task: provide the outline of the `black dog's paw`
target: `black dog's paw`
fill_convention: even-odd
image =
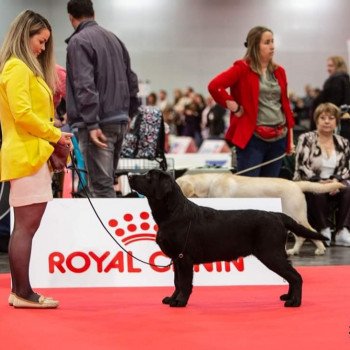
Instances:
[[[300,307],[301,305],[301,300],[298,298],[292,298],[288,300],[287,300],[284,305],[286,307]]]
[[[170,308],[171,307],[185,307],[187,305],[187,301],[174,299],[169,303]]]
[[[284,294],[280,296],[280,300],[282,301],[286,301],[290,299],[292,297],[288,294]]]
[[[164,299],[163,297],[162,303],[165,304],[169,305],[171,302],[171,301],[176,300],[174,298],[170,297],[165,297]]]
[[[170,297],[165,297],[164,299],[163,297],[162,303],[165,304],[169,305],[171,307],[185,307],[187,305],[187,301],[181,300],[177,300],[176,298]]]

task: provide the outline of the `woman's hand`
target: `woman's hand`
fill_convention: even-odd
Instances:
[[[228,100],[227,102],[226,100],[226,105],[229,110],[237,117],[241,117],[243,115],[244,111],[243,107],[239,105],[238,104],[238,103],[234,101]]]
[[[294,143],[292,142],[287,153],[288,156],[292,156],[295,152],[295,148],[296,150]]]
[[[293,130],[294,129],[290,128],[288,133],[289,137],[287,142],[289,142],[289,145],[287,155],[290,156],[294,154],[296,149],[295,147],[293,134]]]
[[[338,180],[334,178],[332,179],[319,180],[321,181],[319,182],[325,184],[327,183],[338,182]],[[329,191],[329,195],[333,196],[333,195],[337,194],[340,190],[338,188],[337,190],[330,192]]]
[[[69,146],[70,148],[71,149],[72,149],[72,145],[71,138],[73,137],[73,133],[61,132],[61,136],[57,143],[58,143]]]

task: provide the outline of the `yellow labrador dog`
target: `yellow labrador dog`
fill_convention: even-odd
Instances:
[[[316,182],[302,181],[291,181],[286,179],[278,178],[250,177],[236,175],[229,173],[200,173],[202,174],[185,175],[180,177],[176,180],[182,191],[186,197],[229,198],[241,198],[264,197],[281,198],[282,207],[282,211],[307,228],[314,230],[309,223],[307,219],[307,206],[304,194],[303,192],[324,193],[329,193],[337,191],[344,187],[343,184],[336,182],[321,184]],[[301,247],[306,239],[295,235],[295,243],[293,248],[287,250],[288,255],[299,254]],[[316,246],[315,255],[323,255],[326,249],[322,241],[318,240],[312,240]]]

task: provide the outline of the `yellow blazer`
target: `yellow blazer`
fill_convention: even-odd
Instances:
[[[6,63],[0,75],[0,117],[3,137],[3,141],[0,156],[0,181],[9,180],[31,175],[38,171],[49,158],[53,150],[50,142],[57,143],[61,135],[61,131],[53,125],[54,111],[52,91],[42,78],[35,76],[31,70],[24,62],[17,58],[12,57]]]

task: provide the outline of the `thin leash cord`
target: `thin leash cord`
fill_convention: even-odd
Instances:
[[[250,171],[264,166],[268,164],[272,163],[285,157],[286,153],[283,153],[283,154],[277,157],[265,162],[259,164],[249,168],[243,170],[238,172],[234,173],[234,175],[240,175]]]
[[[170,267],[173,263],[172,259],[168,265],[158,265],[147,262],[141,259],[136,257],[124,248],[115,238],[109,231],[98,214],[96,209],[93,204],[91,200],[87,190],[86,191],[86,186],[83,185],[83,190],[89,202],[91,207],[94,211],[95,215],[104,229],[116,244],[126,253],[131,257],[136,260],[144,264],[149,265],[155,267],[159,267],[163,268]],[[82,169],[78,169],[76,166],[72,152],[70,152],[70,154],[72,162],[72,166],[68,166],[70,168],[77,173],[80,183],[84,184],[86,182],[83,182],[80,174],[80,170],[81,171],[87,172],[86,171]],[[187,244],[187,239],[186,242]]]
[[[187,232],[185,243],[181,253],[177,256],[181,259],[183,258],[185,250],[187,246],[190,230],[192,222],[193,221],[190,221]]]

